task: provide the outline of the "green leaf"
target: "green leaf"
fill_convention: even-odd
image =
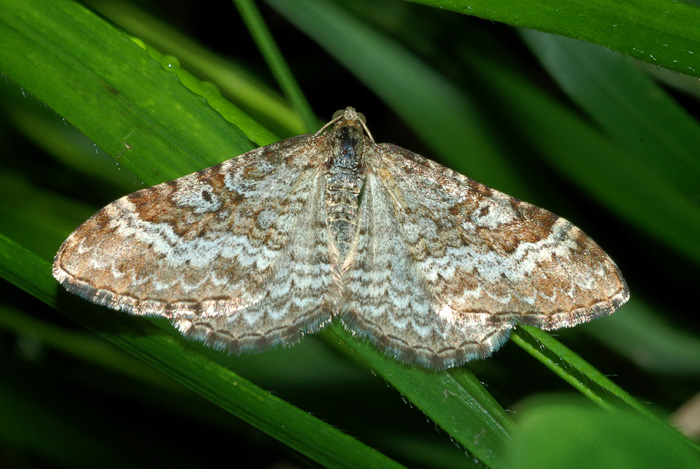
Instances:
[[[654,467],[692,468],[700,464],[698,454],[682,443],[677,437],[675,430],[660,422],[652,422],[633,412],[619,410],[606,412],[592,406],[573,401],[553,402],[551,397],[546,400],[542,399],[532,403],[521,414],[509,457],[510,467],[519,468],[541,468],[578,467],[585,461],[585,466],[625,468]]]
[[[304,118],[307,132],[315,131],[319,127],[319,123],[312,110],[275,43],[256,6],[251,0],[233,0],[267,62],[278,83],[297,110]]]
[[[276,91],[253,76],[245,66],[235,62],[233,58],[223,58],[202,46],[155,16],[148,14],[137,7],[126,2],[111,0],[95,0],[88,2],[91,6],[124,29],[133,33],[142,41],[155,49],[166,52],[171,59],[180,64],[183,69],[196,72],[197,77],[215,84],[225,98],[235,103],[249,115],[281,135],[290,136],[301,134],[308,130],[300,115],[293,110]],[[254,140],[262,145],[262,141]]]
[[[358,342],[338,323],[331,328],[339,339],[353,348],[354,352],[359,356],[389,383],[445,431],[458,443],[464,446],[480,460],[491,467],[506,467],[501,453],[509,441],[510,419],[498,403],[485,389],[477,377],[465,367],[453,369],[443,372],[434,372],[419,366],[406,366],[387,358],[383,353],[367,342]]]
[[[670,2],[663,0],[639,0],[632,2],[623,2],[604,0],[508,0],[495,3],[488,0],[410,0],[412,1],[490,20],[582,40],[624,53],[640,60],[693,76],[700,76],[700,32],[697,27],[700,22],[700,8],[688,2]]]
[[[584,395],[604,409],[610,410],[621,402],[615,402],[615,397],[647,417],[654,418],[650,413],[627,393],[613,383],[605,376],[566,347],[541,330],[528,326],[522,326],[513,337],[513,341],[523,348]]]

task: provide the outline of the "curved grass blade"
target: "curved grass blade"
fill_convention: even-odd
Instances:
[[[416,3],[420,3],[515,26],[521,26],[545,32],[582,40],[618,51],[643,61],[693,76],[700,76],[700,31],[697,27],[700,22],[700,7],[689,2],[657,0],[640,0],[633,2],[621,2],[606,0],[508,0],[495,3],[487,0],[410,0]]]

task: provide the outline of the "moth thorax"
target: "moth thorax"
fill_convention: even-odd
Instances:
[[[328,161],[325,196],[328,216],[328,224],[331,234],[339,253],[339,261],[344,260],[349,250],[357,231],[357,218],[361,195],[365,179],[362,157],[364,135],[360,126],[353,122],[344,122],[335,127],[331,136],[332,154]]]

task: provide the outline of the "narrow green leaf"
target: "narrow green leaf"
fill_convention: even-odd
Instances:
[[[613,404],[610,398],[614,396],[644,415],[650,416],[649,412],[630,396],[601,373],[566,347],[541,330],[528,326],[522,326],[513,335],[512,340],[535,357],[563,379],[577,389],[592,401],[601,407],[609,410],[613,408]]]
[[[613,1],[605,0],[510,0],[495,2],[487,0],[409,0],[416,3],[420,3],[515,26],[520,26],[581,40],[607,47],[652,64],[694,76],[700,76],[700,30],[697,26],[700,22],[700,7],[689,2],[657,0]]]
[[[0,70],[50,106],[111,155],[120,155],[120,163],[148,183],[162,182],[224,160],[253,148],[246,136],[210,107],[202,106],[203,96],[194,94],[178,81],[187,75],[183,70],[176,74],[169,70],[170,61],[157,62],[140,46],[141,42],[130,38],[114,28],[108,28],[91,13],[73,2],[24,2],[7,0],[0,23],[0,35],[6,50],[0,57]],[[258,135],[261,129],[250,126],[245,132]],[[176,145],[167,135],[171,132],[180,136]],[[203,140],[211,143],[205,149],[200,144]],[[95,53],[96,44],[100,45],[102,53]],[[215,101],[219,98],[215,94],[209,98]],[[25,60],[29,53],[33,60]],[[167,100],[153,98],[167,96]],[[36,3],[36,9],[29,8]]]
[[[299,114],[277,92],[254,77],[243,65],[233,62],[232,58],[223,58],[202,46],[153,15],[125,1],[111,0],[90,0],[88,3],[96,10],[149,45],[167,54],[180,63],[183,69],[194,71],[199,78],[214,83],[230,101],[237,103],[245,112],[269,128],[279,131],[281,135],[289,136],[301,134],[306,131],[305,125]],[[261,145],[266,144],[252,137],[251,139]],[[232,122],[236,119],[226,119]]]
[[[561,88],[582,109],[617,143],[634,153],[636,164],[643,165],[667,181],[688,200],[693,201],[700,197],[700,160],[697,156],[697,150],[700,146],[700,124],[645,73],[620,54],[583,42],[522,29],[520,33]]]
[[[347,345],[373,369],[461,445],[490,467],[506,467],[502,449],[508,444],[511,421],[500,405],[484,388],[482,384],[469,370],[467,366],[442,372],[434,372],[419,366],[407,366],[387,357],[375,347],[366,342],[359,342],[339,324],[334,324],[331,329],[339,339]]]
[[[318,129],[319,123],[309,104],[276,45],[255,4],[250,0],[233,0],[250,31],[273,74],[286,95],[304,119],[307,132],[311,133]]]
[[[660,419],[621,388],[579,356],[544,332],[536,328],[528,326],[523,326],[516,331],[512,338],[514,342],[532,355],[598,406],[606,410],[620,412],[623,402],[627,409],[632,409],[655,425],[660,426],[669,425]],[[677,431],[669,432],[678,442],[698,451],[697,447]]]

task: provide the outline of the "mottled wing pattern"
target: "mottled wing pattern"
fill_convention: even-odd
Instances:
[[[497,326],[467,320],[453,321],[441,316],[440,301],[425,280],[425,275],[420,271],[412,254],[390,193],[381,178],[387,176],[370,171],[367,176],[360,213],[354,259],[344,277],[345,303],[341,316],[348,328],[370,339],[396,358],[409,363],[415,362],[431,368],[440,369],[462,363],[469,359],[486,355],[490,349],[497,348],[507,335]]]
[[[258,149],[208,169],[128,195],[106,206],[80,227],[65,241],[54,261],[54,275],[66,289],[99,304],[141,315],[163,316],[172,320],[183,333],[232,352],[261,349],[274,344],[287,344],[299,338],[301,333],[315,330],[330,318],[329,295],[332,278],[325,230],[324,181],[321,170],[324,146],[317,143],[325,137],[300,136]]]
[[[532,325],[548,330],[575,325],[610,313],[627,300],[629,293],[617,267],[595,242],[569,222],[549,212],[489,188],[416,154],[390,144],[379,144],[366,149],[367,180],[360,212],[355,262],[345,275],[345,307],[343,317],[350,326],[405,361],[440,369],[489,355],[503,343],[516,323]]]
[[[547,211],[500,193],[420,156],[390,144],[375,144],[361,114],[349,107],[339,113],[315,135],[295,137],[256,150],[203,171],[123,197],[98,212],[66,240],[55,257],[53,273],[66,289],[94,302],[135,314],[168,317],[184,334],[230,352],[256,351],[280,344],[287,345],[339,315],[349,330],[369,339],[400,360],[440,370],[489,355],[505,341],[515,324],[530,324],[547,330],[575,325],[614,312],[630,295],[616,265],[599,246],[571,223]]]

